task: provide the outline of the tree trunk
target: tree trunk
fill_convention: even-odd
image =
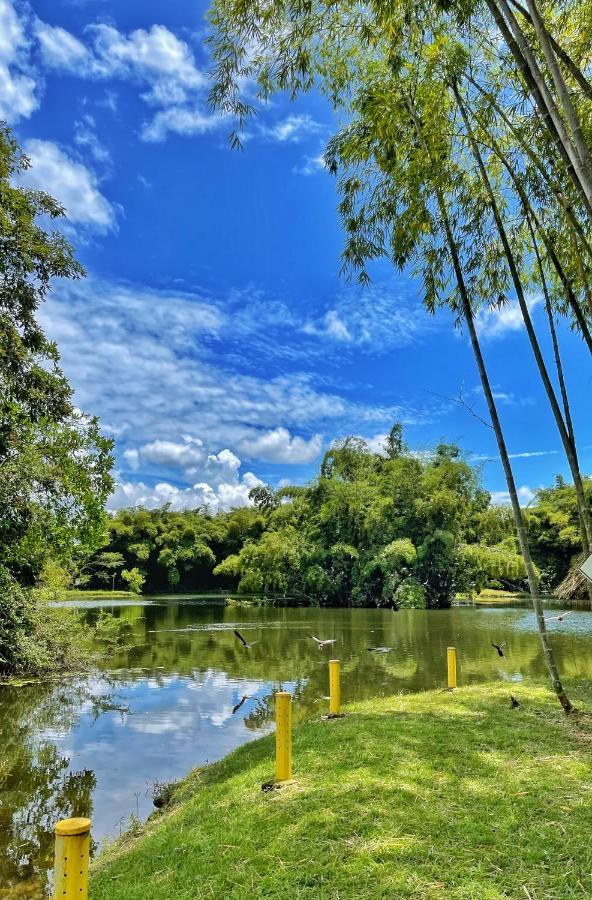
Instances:
[[[497,230],[501,240],[527,333],[539,371],[557,426],[573,479],[579,511],[584,524],[583,541],[584,552],[589,556],[592,539],[592,520],[587,505],[577,457],[569,439],[565,424],[547,369],[532,322],[524,294],[516,263],[506,232],[493,189],[471,126],[466,109],[455,84],[451,84],[452,89],[467,132],[472,152],[480,172],[481,178],[489,199]]]
[[[463,314],[469,333],[471,343],[498,446],[510,497],[519,544],[525,567],[543,653],[552,686],[566,715],[573,711],[573,707],[563,688],[559,675],[553,651],[550,645],[539,590],[537,578],[531,556],[522,510],[520,506],[510,460],[496,406],[476,331],[472,309],[465,284],[459,254],[449,219],[443,194],[440,188],[436,186],[435,191],[446,234],[446,239],[452,259],[455,276],[462,304]],[[420,144],[427,150],[419,122],[410,98],[406,100]]]
[[[552,340],[554,356],[562,400],[565,421],[573,452],[577,460],[577,449],[573,424],[563,368],[551,302],[543,265],[533,225],[527,210],[525,210],[526,218],[532,241],[544,295],[546,311]],[[582,546],[586,545],[586,523],[578,508]],[[587,580],[587,586],[589,599],[592,604],[592,583]]]
[[[549,34],[539,12],[534,0],[526,0],[535,32],[540,44],[563,111],[567,121],[583,171],[592,193],[592,159],[583,134],[579,118],[570,96],[569,91],[551,45]]]
[[[550,135],[567,169],[569,174],[585,205],[588,215],[592,221],[592,193],[587,190],[581,179],[581,174],[573,160],[572,155],[579,162],[577,155],[567,136],[562,122],[557,112],[556,107],[542,76],[515,19],[505,0],[485,0],[501,33],[517,63]],[[508,18],[514,23],[514,28],[510,29],[501,9],[508,13]],[[515,39],[513,32],[520,36],[520,40]],[[546,103],[550,100],[553,113]]]
[[[524,188],[506,156],[492,134],[488,133],[488,139],[492,149],[505,167],[513,182],[519,197],[525,210],[535,224],[544,243],[547,251],[555,269],[565,289],[567,299],[583,338],[592,355],[592,336],[588,327],[587,321],[582,311],[579,301],[574,292],[570,282],[557,256],[554,246],[537,216],[529,201]],[[479,122],[478,118],[471,109],[472,116]]]
[[[571,75],[577,83],[588,99],[592,99],[592,84],[587,79],[583,71],[577,65],[561,45],[556,40],[553,35],[547,32],[551,46],[555,54],[564,64]],[[528,10],[521,5],[517,0],[509,0],[512,4],[531,25],[534,25],[533,20]]]
[[[581,241],[583,248],[591,259],[592,257],[592,247],[582,226],[574,213],[572,203],[564,192],[560,183],[550,176],[549,165],[545,165],[541,159],[528,144],[503,109],[498,103],[494,95],[477,82],[470,74],[465,72],[464,76],[468,82],[474,86],[498,114],[518,143],[522,150],[533,164],[545,183],[555,196],[566,217]],[[482,124],[475,112],[471,109],[472,114],[475,120]]]

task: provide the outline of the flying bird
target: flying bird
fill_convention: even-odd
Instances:
[[[393,647],[370,647],[369,646],[368,651],[372,652],[381,653],[386,653],[392,651]]]
[[[512,695],[510,695],[511,706],[512,710],[520,707],[520,702]]]
[[[239,703],[234,706],[232,711],[232,715],[233,715],[238,711],[248,698],[247,694],[243,696],[239,702]]]
[[[306,635],[316,642],[320,651],[326,646],[329,646],[335,643],[335,639],[326,639],[322,640],[310,634]]]
[[[250,649],[253,646],[259,642],[256,641],[249,643],[245,640],[241,634],[235,628],[234,632],[235,636],[239,639],[246,649]]]
[[[570,610],[567,611],[559,615],[551,617],[545,617],[545,621],[556,621],[554,620],[561,622],[565,619],[566,616],[570,614]]]
[[[492,642],[492,645],[496,650],[500,658],[505,656],[503,649],[506,645],[507,642],[503,642],[500,646]]]

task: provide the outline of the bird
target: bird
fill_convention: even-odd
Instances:
[[[234,632],[235,636],[239,639],[246,649],[250,649],[253,646],[259,642],[256,641],[249,643],[245,640],[239,632],[235,629]]]
[[[381,653],[386,653],[392,651],[393,647],[370,647],[369,646],[368,651],[372,652]]]
[[[510,695],[511,709],[515,709],[520,707],[520,702],[512,695]]]
[[[326,646],[329,646],[335,643],[335,639],[326,639],[322,640],[310,634],[306,635],[316,642],[320,651]]]
[[[506,645],[507,642],[503,642],[500,646],[492,642],[492,646],[496,649],[497,652],[500,657],[504,657],[505,655],[503,651],[503,649]]]
[[[233,715],[238,711],[248,698],[247,694],[243,696],[239,702],[233,707],[232,714]]]
[[[565,619],[566,616],[570,614],[570,610],[567,611],[559,615],[551,617],[547,617],[546,616],[545,621],[556,621],[554,620],[561,622]]]

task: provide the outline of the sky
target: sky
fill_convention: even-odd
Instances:
[[[0,116],[9,122],[32,164],[21,183],[50,192],[67,208],[63,226],[88,274],[83,281],[56,284],[40,315],[48,336],[57,341],[78,408],[99,416],[104,431],[115,439],[116,488],[109,508],[141,504],[192,508],[206,502],[213,511],[247,503],[250,488],[261,482],[277,485],[310,481],[331,441],[354,433],[378,450],[395,419],[404,423],[407,442],[414,450],[429,451],[442,441],[457,443],[482,469],[483,482],[497,503],[508,501],[492,429],[479,420],[487,414],[468,340],[445,312],[432,317],[423,310],[417,283],[385,261],[374,266],[370,288],[346,282],[340,274],[341,232],[336,181],[322,166],[322,150],[338,123],[326,102],[314,93],[293,102],[277,97],[247,125],[242,152],[229,148],[230,123],[208,107],[209,69],[205,3],[181,0],[165,4],[151,0],[0,0]],[[515,303],[480,318],[479,329],[524,505],[532,501],[536,489],[569,472]],[[560,331],[583,470],[592,471],[591,370],[584,344],[563,326]],[[540,297],[531,297],[532,313],[551,361]],[[476,415],[453,400],[461,395]]]

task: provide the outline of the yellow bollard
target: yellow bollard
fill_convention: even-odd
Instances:
[[[340,660],[329,660],[329,676],[330,700],[329,711],[330,715],[340,715],[340,704],[341,700],[340,693]]]
[[[457,672],[456,647],[447,647],[448,687],[449,690],[457,688]]]
[[[85,818],[71,818],[57,822],[55,829],[54,896],[54,900],[88,900],[88,881],[91,819]]]
[[[286,692],[277,692],[276,697],[276,781],[283,781],[290,780],[292,773],[292,746],[291,723],[291,695]]]

